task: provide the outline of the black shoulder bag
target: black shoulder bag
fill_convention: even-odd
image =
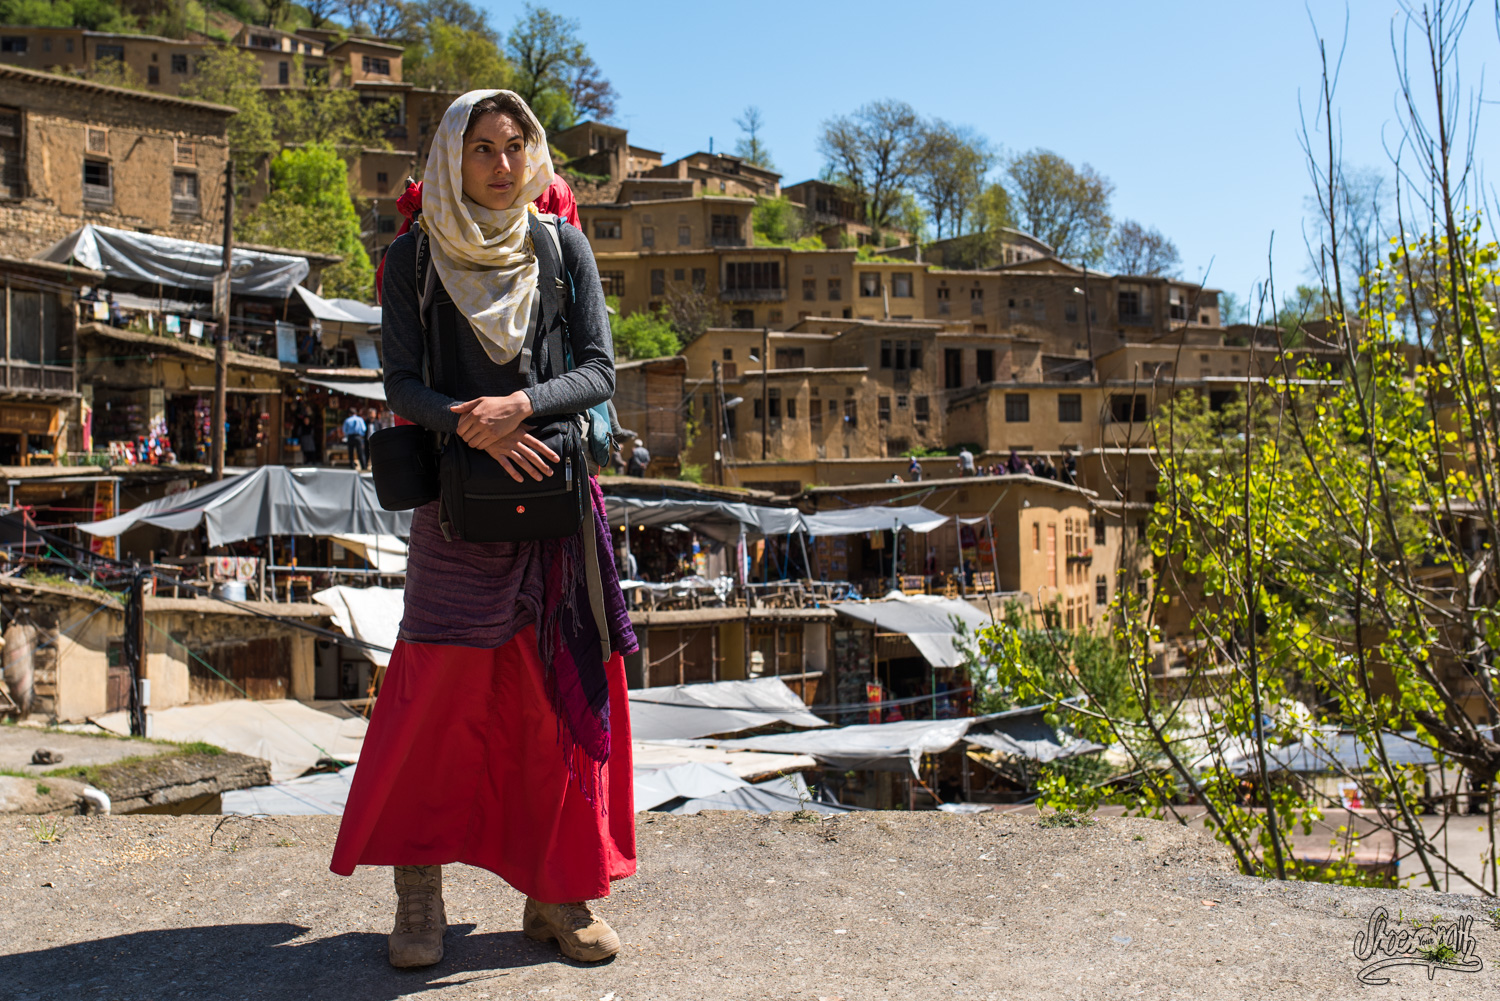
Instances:
[[[578,532],[588,507],[581,415],[536,417],[526,423],[532,435],[560,456],[540,482],[525,474],[519,483],[488,453],[471,448],[456,434],[443,434],[437,452],[436,475],[414,476],[411,443],[390,443],[404,458],[392,455],[390,464],[408,469],[405,491],[391,485],[392,500],[426,502],[441,494],[440,523],[446,538],[478,542],[522,541],[564,537]],[[552,241],[538,232],[546,221],[531,217],[531,240],[538,256],[540,297],[520,353],[520,366],[529,387],[565,368],[567,291],[561,257]],[[440,359],[434,387],[457,399],[457,310],[435,280],[435,269],[424,259],[425,234],[419,234],[417,267],[423,321],[436,335],[427,342]],[[372,466],[383,507],[387,492],[381,489],[381,458],[375,444],[391,431],[422,432],[409,437],[431,441],[430,433],[412,426],[383,430],[372,438]],[[541,351],[533,351],[541,330]]]

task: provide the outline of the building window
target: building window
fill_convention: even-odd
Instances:
[[[1110,410],[1111,418],[1114,423],[1143,423],[1146,419],[1146,396],[1142,394],[1112,394],[1110,398]]]
[[[170,58],[170,72],[176,75],[186,75],[189,71],[188,56],[184,53],[173,53]]]
[[[1040,551],[1040,523],[1032,523],[1032,544],[1034,552]]]
[[[782,290],[779,262],[757,262],[736,261],[725,264],[723,288],[727,291],[771,291]]]
[[[601,284],[605,295],[623,297],[625,293],[625,273],[621,271],[600,271]]]
[[[912,290],[913,286],[911,273],[893,273],[891,277],[891,293],[894,298],[907,298],[912,296]]]
[[[805,348],[776,348],[774,355],[775,367],[779,369],[805,368]]]
[[[196,144],[179,140],[174,140],[174,165],[196,166]]]
[[[1096,515],[1093,518],[1093,528],[1094,544],[1101,546],[1106,543],[1106,525],[1102,516]]]
[[[844,402],[844,425],[846,429],[854,429],[858,427],[857,405],[857,401],[853,399],[846,399]]]
[[[706,290],[706,269],[702,268],[693,268],[691,274],[691,278],[693,289],[698,292],[702,292]]]
[[[388,173],[382,171],[376,173],[376,183],[378,188],[383,191],[387,188],[389,183],[388,178]]]
[[[196,173],[188,171],[174,171],[172,179],[172,209],[174,213],[197,216],[200,212],[199,189],[199,179]]]
[[[595,239],[620,239],[622,234],[621,220],[617,219],[596,219],[594,225],[594,231]]]
[[[21,115],[18,109],[0,107],[0,197],[14,199],[24,197],[24,164],[21,157]]]
[[[66,359],[59,358],[58,330],[61,319],[56,296],[48,293],[11,290],[9,308],[10,360],[35,364],[54,364],[66,363]]]
[[[95,56],[96,62],[103,62],[107,60],[124,61],[124,45],[104,44],[95,44]]]
[[[909,397],[906,395],[897,395],[896,400],[896,406],[897,410],[905,410],[909,409]]]
[[[768,313],[768,323],[773,326],[781,324],[783,320],[783,312],[779,309],[771,309]],[[795,414],[789,411],[789,416],[795,416]]]
[[[993,349],[977,349],[976,354],[976,368],[978,383],[985,384],[995,381],[994,354]]]
[[[25,54],[28,49],[28,38],[24,36],[0,36],[0,53]]]
[[[388,58],[365,55],[362,61],[364,74],[389,76],[391,71],[391,64]]]
[[[984,312],[983,293],[983,289],[978,287],[970,289],[971,311],[971,315],[982,315]]]
[[[878,396],[877,418],[882,423],[886,423],[890,421],[891,417],[891,401],[889,396]]]
[[[397,216],[380,216],[378,219],[378,231],[382,234],[394,234],[398,227]]]
[[[153,64],[147,67],[147,81],[148,85],[160,85],[160,73],[158,65]]]
[[[802,283],[802,295],[804,301],[814,301],[817,297],[817,283],[816,279],[804,279]]]
[[[651,269],[650,274],[650,295],[661,295],[665,294],[665,269]]]
[[[962,349],[945,348],[943,353],[944,369],[944,388],[949,389],[961,388],[962,382]]]
[[[290,62],[281,60],[278,64],[278,84],[282,86],[287,86],[290,82]]]
[[[1029,422],[1029,394],[1005,394],[1005,418],[1008,423],[1020,423]]]
[[[250,40],[251,46],[255,47],[278,50],[280,49],[280,44],[276,36],[257,35],[251,35]]]
[[[681,268],[676,268],[673,272],[673,280],[679,282],[683,281],[685,278],[685,270]]]
[[[718,246],[740,246],[744,244],[741,235],[741,222],[740,217],[733,215],[712,214],[711,223],[710,244]]]
[[[1064,423],[1077,423],[1082,421],[1082,401],[1081,394],[1063,393],[1058,395],[1058,421]]]
[[[831,301],[840,301],[842,298],[842,278],[829,278],[827,281],[827,298]]]
[[[655,247],[654,227],[650,226],[643,226],[641,229],[641,243],[643,247],[651,248]]]
[[[100,204],[108,204],[112,202],[111,168],[108,162],[85,159],[83,166],[83,195],[85,202]]]
[[[691,227],[684,225],[678,227],[678,246],[687,246],[691,245]]]
[[[779,388],[770,388],[767,392],[767,400],[769,407],[769,415],[772,421],[779,422],[781,418],[781,397]]]
[[[914,400],[914,420],[919,423],[927,423],[930,419],[930,410],[929,397],[925,396],[917,396]]]
[[[1064,308],[1064,318],[1066,322],[1075,323],[1078,321],[1078,308],[1076,299],[1070,298],[1065,301]]]
[[[732,326],[736,328],[745,329],[753,328],[755,324],[754,312],[753,309],[738,309],[733,311],[731,319]]]
[[[812,431],[821,431],[823,422],[822,417],[822,399],[814,398],[809,401],[809,426]]]
[[[879,274],[867,272],[860,275],[859,296],[865,298],[880,296],[880,285]]]
[[[1046,321],[1046,312],[1045,301],[1039,298],[1033,301],[1033,322],[1037,324],[1044,324]]]

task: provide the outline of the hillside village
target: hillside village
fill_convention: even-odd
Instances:
[[[654,137],[586,116],[547,135],[617,319],[671,327],[673,350],[635,358],[618,342],[616,406],[627,442],[599,479],[641,650],[626,659],[640,761],[662,770],[714,762],[759,789],[767,808],[808,808],[808,774],[821,810],[979,808],[1032,802],[1043,762],[1073,761],[1085,776],[1126,770],[1132,759],[1057,722],[1052,703],[1002,704],[983,690],[972,635],[999,624],[1060,638],[1070,651],[1107,641],[1126,607],[1144,609],[1151,640],[1139,657],[1151,692],[1178,700],[1204,697],[1199,586],[1147,534],[1164,492],[1153,417],[1185,393],[1209,416],[1284,390],[1289,365],[1324,364],[1331,385],[1349,359],[1321,316],[1286,329],[1236,322],[1219,290],[1166,274],[1111,273],[1012,225],[945,239],[873,220],[860,193],[825,177],[786,183],[776,170],[723,150],[653,150]],[[437,122],[459,91],[409,82],[402,40],[338,26],[273,29],[215,14],[212,30],[172,37],[61,26],[0,25],[0,273],[5,290],[0,466],[8,489],[1,591],[8,684],[0,713],[55,725],[98,722],[117,733],[204,740],[189,713],[219,703],[289,700],[347,720],[369,714],[398,621],[411,513],[381,511],[344,438],[349,415],[387,427],[379,305],[369,276],[403,225],[398,199],[422,170]],[[196,98],[195,78],[224,53],[255,61],[267,100],[311,87],[378,123],[371,144],[339,147],[357,241],[299,249],[234,238],[235,226],[278,197],[276,158],[309,145],[288,140],[252,159],[234,153],[240,109]],[[813,728],[922,722],[950,735],[890,744],[870,767],[844,768],[836,738]],[[1439,658],[1433,671],[1477,722],[1489,718],[1487,683],[1455,658]],[[1368,845],[1340,856],[1376,879],[1396,873],[1397,841],[1372,833]],[[278,784],[341,774],[306,748],[269,769]],[[188,795],[199,812],[227,811],[247,789]],[[763,225],[767,205],[800,221],[797,237],[781,239]],[[277,514],[281,495],[305,496],[306,517]],[[1305,858],[1321,859],[1323,829],[1298,841]],[[701,754],[671,751],[651,740],[698,742]],[[1432,803],[1458,807],[1459,793],[1427,791]]]

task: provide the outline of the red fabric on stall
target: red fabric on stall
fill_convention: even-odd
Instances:
[[[595,899],[609,894],[609,882],[635,873],[633,778],[627,693],[622,658],[617,653],[606,666],[612,707],[610,757],[604,767],[597,805],[591,805],[571,778],[558,741],[561,723],[549,704],[534,627],[528,626],[502,647],[492,650],[398,641],[378,696],[354,777],[330,867],[336,873],[349,876],[357,865],[427,865],[459,862],[488,869],[528,896],[550,904]]]

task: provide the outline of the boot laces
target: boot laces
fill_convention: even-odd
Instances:
[[[593,914],[587,901],[558,905],[558,909],[566,922],[570,931],[578,931],[593,925],[598,919]]]

